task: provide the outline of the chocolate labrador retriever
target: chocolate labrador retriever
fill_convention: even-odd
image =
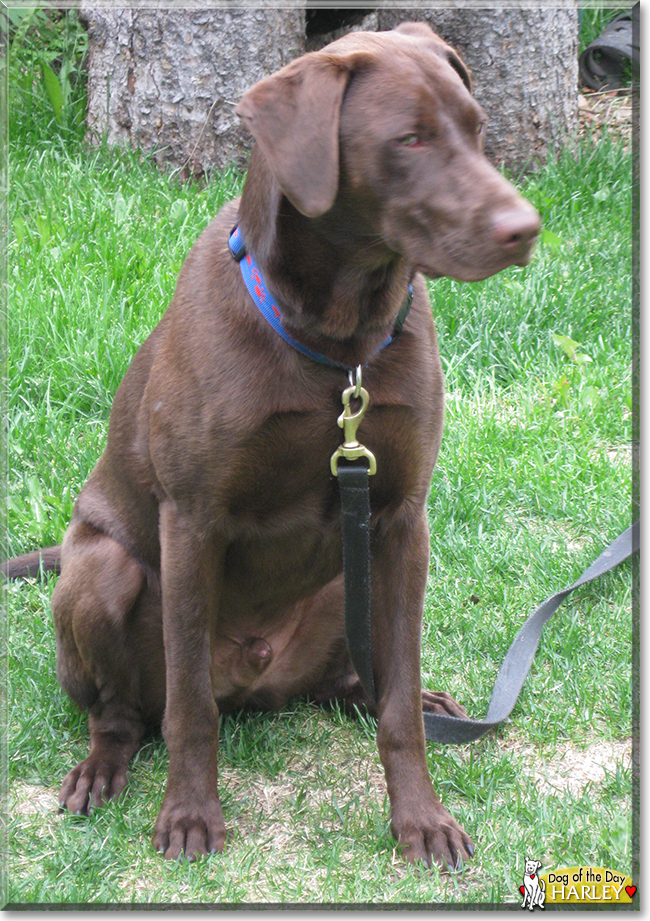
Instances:
[[[90,753],[62,782],[61,806],[80,814],[121,792],[146,724],[160,720],[170,756],[168,782],[153,841],[168,859],[222,851],[227,833],[218,793],[218,713],[248,706],[278,708],[295,695],[369,708],[378,716],[378,743],[392,809],[392,828],[407,859],[454,866],[474,849],[469,837],[442,806],[428,775],[421,710],[465,714],[447,694],[420,690],[420,631],[429,555],[426,501],[442,432],[444,388],[432,314],[423,275],[473,281],[527,262],[540,225],[537,213],[487,161],[482,151],[486,117],[472,97],[468,72],[455,52],[423,24],[406,24],[389,33],[352,33],[321,50],[304,56],[250,88],[235,110],[256,138],[242,198],[227,205],[196,242],[183,265],[171,307],[137,354],[114,399],[105,451],[78,498],[61,550],[61,574],[52,599],[59,681],[75,703],[89,710]],[[376,708],[369,705],[348,657],[344,637],[340,502],[329,459],[342,440],[337,421],[348,367],[362,366],[371,404],[363,424],[363,439],[378,461],[371,480],[372,640]],[[228,241],[236,224],[262,300],[268,296],[282,335],[271,326],[250,295]],[[414,299],[401,333],[387,345],[411,285]]]

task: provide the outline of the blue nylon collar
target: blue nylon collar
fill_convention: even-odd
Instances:
[[[228,243],[231,254],[240,266],[244,282],[251,297],[260,312],[277,334],[295,349],[313,360],[326,365],[350,371],[355,367],[335,361],[295,340],[286,330],[282,323],[281,313],[265,285],[263,278],[252,256],[246,252],[245,244],[238,225],[231,233]],[[391,343],[401,332],[412,303],[413,295],[412,285],[409,285],[409,294],[397,317],[392,334],[379,346],[378,351]]]

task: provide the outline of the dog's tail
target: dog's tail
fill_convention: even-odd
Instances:
[[[5,561],[0,564],[0,571],[6,578],[13,579],[38,578],[44,573],[49,572],[60,573],[61,567],[61,544],[53,547],[44,548]]]

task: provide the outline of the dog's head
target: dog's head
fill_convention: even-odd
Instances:
[[[471,94],[471,76],[458,55],[425,24],[409,23],[387,33],[351,33],[320,51],[303,56],[249,89],[235,109],[255,138],[284,195],[301,214],[318,220],[331,212],[348,212],[366,236],[432,277],[447,275],[463,280],[478,280],[513,264],[527,264],[539,226],[538,214],[486,160],[483,151],[486,116]]]
[[[525,857],[525,875],[533,875],[537,873],[542,866],[541,862]]]

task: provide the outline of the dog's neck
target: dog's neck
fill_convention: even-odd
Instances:
[[[286,198],[271,174],[260,151],[256,147],[251,156],[248,179],[244,187],[239,214],[239,222],[247,247],[254,256],[267,285],[281,309],[284,327],[296,339],[333,360],[348,365],[364,364],[392,331],[394,320],[406,298],[412,274],[410,266],[387,247],[363,222],[363,207],[340,194],[331,211],[319,218],[310,219],[299,213]]]

